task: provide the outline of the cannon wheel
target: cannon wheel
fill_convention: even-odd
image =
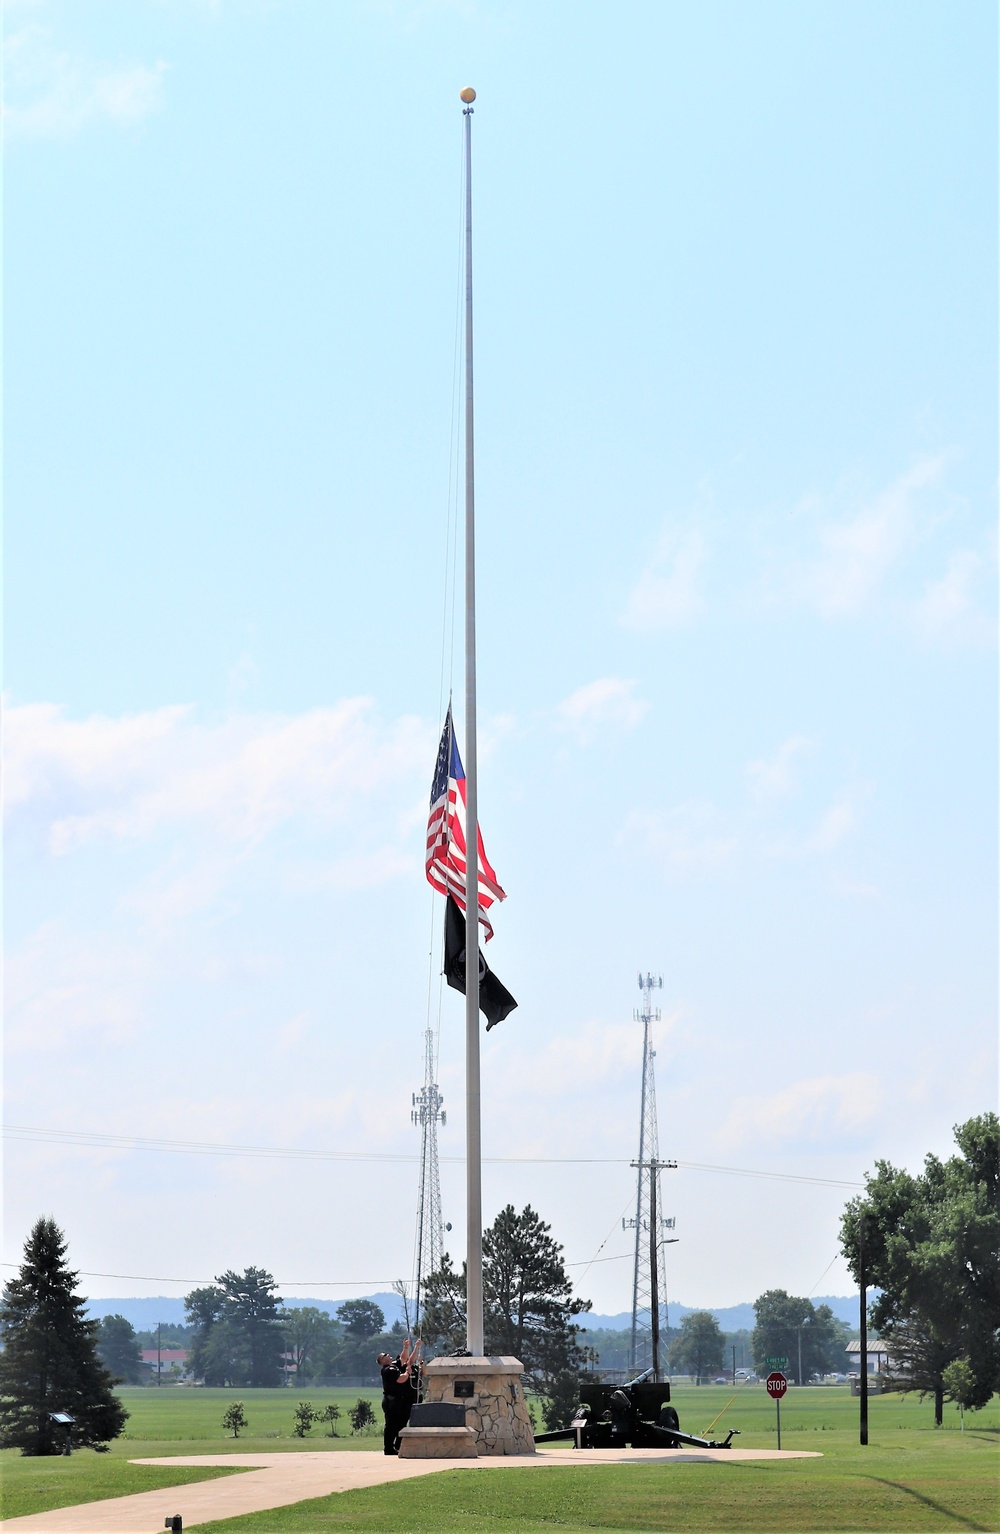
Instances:
[[[661,1413],[661,1420],[660,1425],[669,1430],[679,1430],[679,1417],[675,1408],[671,1406],[666,1406]]]

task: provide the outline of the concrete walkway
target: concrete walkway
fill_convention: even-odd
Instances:
[[[130,1461],[137,1464],[243,1468],[244,1473],[214,1480],[151,1491],[14,1518],[0,1523],[0,1534],[124,1534],[150,1534],[163,1530],[166,1517],[180,1513],[186,1533],[213,1521],[284,1506],[304,1500],[450,1470],[476,1471],[552,1468],[598,1464],[715,1462],[720,1463],[822,1457],[814,1452],[736,1449],[728,1450],[602,1450],[544,1449],[534,1456],[453,1460],[396,1459],[372,1451],[317,1451],[180,1456]]]

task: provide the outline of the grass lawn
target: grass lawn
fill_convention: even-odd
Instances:
[[[897,1395],[870,1399],[871,1444],[863,1451],[857,1443],[858,1404],[843,1386],[790,1391],[782,1407],[782,1448],[821,1450],[823,1460],[714,1465],[676,1464],[443,1473],[413,1482],[332,1496],[261,1514],[199,1526],[208,1534],[321,1534],[327,1530],[503,1530],[513,1534],[532,1531],[669,1530],[800,1531],[1000,1529],[1000,1401],[967,1418],[963,1436],[955,1409],[948,1407],[944,1431],[933,1430],[931,1403]],[[103,1456],[85,1450],[67,1459],[31,1460],[7,1451],[1,1457],[4,1516],[208,1478],[219,1471],[129,1466],[129,1456],[312,1449],[380,1448],[379,1433],[351,1436],[345,1410],[363,1393],[374,1401],[376,1392],[322,1390],[239,1392],[164,1387],[123,1391],[130,1433]],[[714,1431],[740,1426],[736,1446],[775,1447],[775,1409],[761,1386],[742,1387]],[[673,1394],[684,1430],[703,1434],[734,1393],[727,1387],[678,1387]],[[343,1413],[337,1439],[320,1426],[302,1441],[291,1436],[294,1407],[300,1396],[319,1408],[336,1399]],[[221,1414],[234,1398],[244,1400],[250,1431],[236,1442],[221,1429]]]
[[[515,1534],[559,1530],[561,1534],[606,1531],[726,1531],[997,1530],[996,1446],[983,1435],[918,1435],[924,1443],[896,1428],[889,1444],[866,1452],[839,1442],[822,1460],[722,1465],[679,1464],[441,1473],[415,1483],[390,1485],[319,1499],[252,1516],[200,1525],[201,1534],[322,1534],[326,1531],[391,1531],[504,1530]]]
[[[69,1457],[22,1457],[18,1451],[5,1450],[0,1453],[0,1517],[9,1518],[71,1505],[123,1496],[133,1493],[172,1487],[236,1473],[229,1469],[215,1468],[154,1467],[130,1465],[124,1455],[113,1453],[97,1454],[92,1451],[81,1451]]]
[[[4,1518],[232,1474],[232,1470],[134,1466],[129,1458],[261,1450],[293,1452],[304,1447],[316,1449],[382,1449],[378,1391],[328,1389],[293,1392],[286,1389],[243,1391],[166,1387],[123,1389],[119,1393],[130,1414],[125,1435],[114,1442],[105,1455],[84,1449],[66,1457],[29,1458],[10,1450],[0,1452],[0,1516]],[[342,1408],[337,1437],[330,1439],[328,1424],[317,1425],[303,1441],[292,1436],[294,1409],[299,1399],[308,1399],[320,1410],[333,1400]],[[380,1422],[377,1432],[352,1436],[346,1410],[362,1395],[371,1400]],[[233,1400],[243,1400],[249,1428],[235,1441],[220,1425],[226,1408]]]
[[[966,1433],[960,1434],[956,1409],[948,1408],[945,1430],[934,1431],[931,1404],[910,1396],[873,1397],[870,1401],[870,1445],[864,1450],[858,1445],[858,1404],[844,1386],[791,1391],[782,1404],[782,1448],[821,1451],[823,1459],[717,1465],[677,1464],[577,1467],[527,1471],[445,1472],[414,1483],[384,1486],[305,1502],[271,1512],[199,1526],[203,1534],[320,1534],[330,1531],[502,1530],[509,1534],[559,1530],[561,1534],[608,1531],[839,1531],[1000,1530],[1000,1401],[966,1419]],[[776,1447],[775,1407],[761,1386],[742,1387],[714,1432],[740,1426],[739,1447]],[[676,1387],[673,1398],[684,1430],[704,1434],[735,1393],[731,1389]]]
[[[271,1452],[308,1447],[334,1449],[381,1448],[381,1390],[315,1388],[259,1390],[234,1390],[207,1388],[167,1387],[123,1389],[118,1392],[130,1415],[123,1438],[114,1447],[125,1446],[131,1454],[161,1452],[149,1444],[161,1445],[163,1453],[190,1453],[267,1448]],[[331,1401],[341,1407],[336,1436],[331,1438],[328,1424],[316,1424],[303,1441],[293,1436],[295,1406],[305,1399],[321,1412]],[[347,1411],[361,1396],[370,1401],[376,1413],[377,1428],[356,1436],[352,1433]],[[248,1426],[236,1441],[220,1426],[226,1408],[235,1400],[243,1400]]]

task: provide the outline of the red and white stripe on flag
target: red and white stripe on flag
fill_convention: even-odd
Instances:
[[[425,864],[428,881],[440,894],[452,896],[464,913],[466,909],[465,886],[467,865],[466,816],[466,778],[455,736],[450,705],[439,748],[431,794],[427,835]],[[486,941],[492,937],[493,929],[487,913],[494,900],[504,900],[505,895],[485,854],[481,830],[477,827],[478,859],[478,895],[479,919],[483,926]]]

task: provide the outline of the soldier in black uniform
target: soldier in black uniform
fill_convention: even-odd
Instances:
[[[399,1454],[400,1432],[408,1423],[411,1409],[417,1394],[415,1380],[418,1369],[419,1342],[412,1348],[408,1338],[396,1360],[388,1353],[380,1353],[375,1357],[380,1369],[383,1389],[382,1406],[385,1419],[384,1432],[384,1454],[389,1455]]]

